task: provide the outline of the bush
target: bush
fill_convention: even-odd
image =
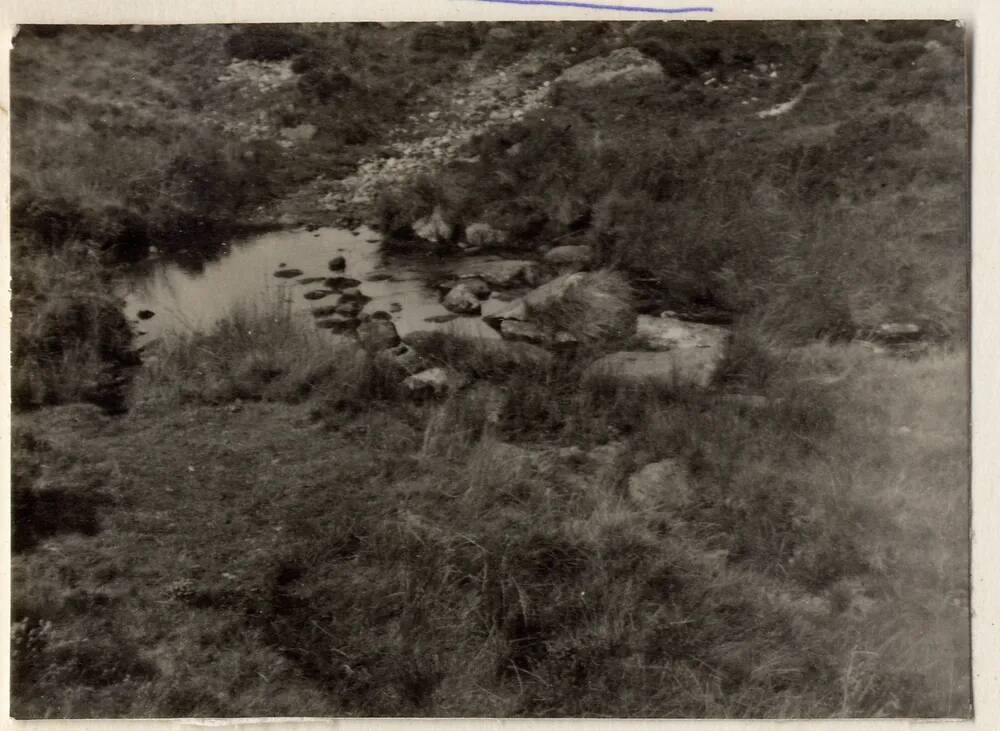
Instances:
[[[253,25],[236,31],[226,42],[227,51],[233,58],[263,61],[277,61],[287,59],[306,50],[309,44],[307,38],[297,31],[278,25]]]

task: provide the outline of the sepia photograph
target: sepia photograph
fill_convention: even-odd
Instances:
[[[970,29],[956,20],[666,20],[638,17],[608,21],[238,23],[178,25],[20,25],[10,50],[11,484],[10,715],[17,719],[314,717],[720,719],[973,718],[970,604]]]

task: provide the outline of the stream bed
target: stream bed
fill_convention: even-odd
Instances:
[[[125,299],[125,315],[136,323],[138,347],[149,344],[169,332],[189,333],[206,331],[240,304],[265,303],[281,296],[289,301],[294,312],[311,319],[311,310],[336,301],[337,297],[325,284],[330,277],[358,280],[357,288],[368,299],[361,313],[388,312],[401,335],[417,330],[441,329],[468,336],[495,338],[499,335],[477,316],[456,316],[444,308],[434,284],[449,277],[449,259],[431,254],[398,255],[384,252],[377,234],[369,229],[320,228],[315,230],[297,229],[271,232],[221,246],[221,255],[204,261],[193,260],[189,251],[183,259],[154,255],[126,276],[118,293]],[[344,262],[330,265],[339,256]]]

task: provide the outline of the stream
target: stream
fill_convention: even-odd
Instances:
[[[293,312],[312,320],[312,309],[337,303],[337,295],[324,281],[333,276],[359,280],[358,290],[370,300],[365,303],[361,314],[382,311],[389,313],[401,336],[416,330],[442,329],[462,335],[495,338],[499,335],[477,316],[455,316],[443,307],[434,284],[449,277],[448,259],[430,254],[391,254],[383,251],[377,233],[364,227],[356,231],[336,228],[298,229],[271,232],[219,246],[221,255],[200,261],[187,252],[181,259],[155,255],[127,274],[118,292],[125,301],[125,315],[136,324],[136,346],[144,346],[171,332],[186,333],[205,332],[239,305],[272,301],[281,295],[291,302]],[[330,261],[343,256],[343,266],[331,271]]]

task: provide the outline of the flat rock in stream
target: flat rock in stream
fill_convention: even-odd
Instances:
[[[332,258],[328,263],[328,268],[332,271],[343,271],[346,267],[346,261],[344,256],[339,255]]]
[[[358,286],[362,283],[356,279],[344,276],[335,276],[326,278],[323,281],[325,287],[335,290],[341,290]]]
[[[455,274],[460,277],[479,277],[492,287],[503,289],[520,286],[537,286],[545,279],[541,268],[537,262],[529,260],[501,259],[477,259],[464,260],[455,270]]]
[[[298,283],[302,285],[309,285],[319,283],[324,281],[325,277],[304,277],[306,278],[299,279]]]
[[[319,289],[306,292],[303,296],[306,300],[315,301],[329,296],[336,293],[330,290]]]
[[[283,269],[280,269],[274,272],[274,276],[278,278],[287,279],[298,277],[303,274],[302,270],[291,268],[287,268]]]

